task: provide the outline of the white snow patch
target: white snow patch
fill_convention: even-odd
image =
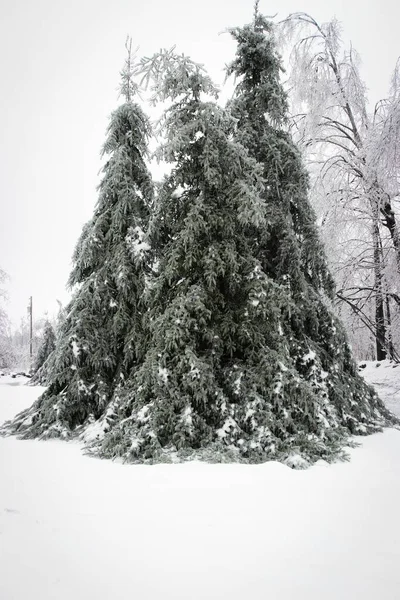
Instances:
[[[153,403],[149,403],[141,408],[138,412],[137,415],[137,419],[138,421],[143,423],[149,420],[149,416],[148,414],[150,409],[153,405]]]
[[[249,419],[255,414],[255,410],[251,408],[248,408],[245,415],[245,420],[247,420]]]
[[[105,433],[108,428],[107,423],[103,420],[98,420],[87,426],[84,432],[81,437],[81,439],[88,443],[92,442],[96,440],[101,440],[104,436]]]
[[[187,188],[180,185],[178,185],[176,189],[172,192],[171,197],[175,199],[177,199],[181,197]]]
[[[78,358],[79,356],[80,349],[77,343],[75,338],[72,338],[71,341],[71,345],[73,354],[75,358]]]
[[[145,240],[145,233],[140,226],[136,226],[135,228],[131,228],[128,234],[126,239],[129,247],[134,257],[142,258],[144,254],[150,250],[151,248],[150,244]]]
[[[132,441],[130,449],[132,450],[130,451],[138,449],[140,446],[140,440],[138,438],[134,438]]]
[[[243,373],[239,373],[233,384],[234,392],[235,395],[239,395],[241,391],[241,383],[243,375]]]
[[[192,415],[192,408],[189,406],[187,406],[184,411],[183,414],[182,420],[190,429],[191,427],[193,422]]]
[[[222,439],[232,432],[231,430],[236,430],[237,428],[237,424],[235,420],[233,418],[229,416],[225,421],[224,425],[218,430],[217,431],[217,435]]]
[[[302,357],[302,362],[305,364],[310,361],[311,361],[315,360],[316,356],[316,354],[314,351],[310,350],[309,351],[309,352]]]
[[[158,369],[158,374],[161,379],[164,383],[167,383],[168,381],[169,373],[167,368],[159,366]]]
[[[157,259],[152,263],[151,268],[154,274],[158,274],[160,265],[160,261]]]
[[[304,469],[308,467],[309,465],[308,461],[304,459],[304,458],[297,454],[292,454],[286,459],[285,463],[289,466],[293,468],[300,469]]]

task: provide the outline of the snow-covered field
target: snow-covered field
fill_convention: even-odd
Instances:
[[[362,447],[351,450],[351,462],[328,465],[322,462],[305,471],[295,471],[275,462],[255,466],[190,463],[177,465],[139,466],[125,465],[85,457],[78,443],[23,441],[12,438],[0,438],[0,600],[128,600],[217,600],[398,600],[400,595],[400,431],[392,430],[361,439]],[[31,403],[42,390],[23,385],[25,378],[0,377],[0,423]],[[377,368],[371,363],[363,371],[369,381],[374,381],[390,408],[400,414],[400,370],[385,363]]]

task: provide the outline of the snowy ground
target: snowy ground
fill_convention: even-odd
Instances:
[[[295,600],[397,600],[400,596],[400,430],[387,431],[362,439],[362,447],[351,450],[351,462],[328,465],[322,462],[305,471],[294,471],[278,463],[251,466],[190,463],[181,465],[135,466],[102,461],[83,456],[78,444],[55,441],[43,442],[0,438],[0,600],[125,600],[132,598],[140,600]],[[34,401],[41,389],[23,385],[25,378],[0,377],[0,422]],[[378,368],[368,364],[364,371],[369,381],[374,381],[391,408],[400,412],[400,370],[384,364]]]
[[[367,362],[360,363],[360,372],[370,384],[376,388],[380,396],[390,410],[400,418],[400,365],[386,361],[378,362]]]

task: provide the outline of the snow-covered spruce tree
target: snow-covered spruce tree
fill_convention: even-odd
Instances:
[[[236,137],[264,168],[267,226],[254,244],[264,272],[287,291],[287,308],[281,319],[282,333],[286,341],[287,358],[279,392],[282,405],[287,407],[287,415],[283,427],[288,433],[293,429],[315,438],[316,444],[328,445],[342,427],[352,433],[364,433],[375,430],[387,417],[387,412],[372,390],[367,386],[357,373],[343,328],[329,308],[329,300],[333,300],[334,286],[318,236],[315,216],[308,199],[308,176],[304,169],[299,152],[285,129],[287,113],[287,98],[280,82],[281,60],[276,50],[272,24],[257,12],[251,25],[230,30],[237,43],[236,58],[228,68],[228,74],[236,77],[238,81],[231,109],[238,122]],[[287,379],[292,377],[294,368],[306,394],[293,392],[293,387]],[[307,412],[313,422],[311,429],[307,423]]]
[[[151,226],[152,239],[159,256],[159,276],[153,281],[150,311],[150,340],[146,357],[121,394],[119,421],[107,434],[96,450],[106,457],[120,456],[135,461],[178,460],[187,457],[254,462],[277,458],[293,465],[305,465],[322,457],[336,457],[349,432],[364,433],[377,430],[389,417],[380,401],[357,374],[343,331],[326,306],[324,296],[332,293],[333,286],[318,239],[313,214],[307,199],[307,179],[297,149],[280,128],[287,102],[278,81],[279,61],[264,31],[266,23],[258,20],[255,26],[234,31],[239,40],[238,56],[232,68],[242,79],[231,114],[203,97],[215,90],[199,66],[172,53],[158,55],[144,63],[144,69],[155,76],[155,97],[173,100],[165,116],[166,140],[161,156],[175,166],[160,190],[156,214]],[[252,89],[246,77],[247,68],[251,71]],[[258,73],[262,73],[262,82],[257,81]]]
[[[56,346],[56,336],[53,327],[48,319],[47,319],[44,326],[43,335],[36,357],[34,368],[34,373],[31,382],[43,384],[47,383],[49,362],[49,358]]]
[[[112,399],[117,393],[127,375],[140,359],[146,345],[146,335],[143,324],[143,292],[148,268],[146,258],[149,247],[144,238],[153,199],[153,186],[150,174],[144,162],[150,130],[149,122],[139,105],[132,101],[135,89],[132,79],[132,68],[129,54],[122,76],[121,90],[126,100],[112,114],[103,151],[109,157],[103,169],[103,177],[99,187],[99,197],[92,219],[85,225],[75,250],[69,284],[76,289],[68,307],[58,336],[56,349],[51,358],[47,390],[30,409],[18,415],[6,430],[19,433],[26,437],[68,436],[81,425],[112,414]]]

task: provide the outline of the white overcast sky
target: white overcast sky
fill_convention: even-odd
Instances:
[[[55,311],[57,298],[65,302],[69,296],[64,288],[70,271],[72,252],[83,225],[91,216],[96,199],[101,148],[109,115],[116,105],[119,74],[125,55],[124,45],[127,34],[133,37],[133,46],[140,46],[139,55],[149,55],[163,47],[177,46],[178,50],[205,64],[215,81],[222,84],[224,64],[233,57],[234,45],[228,34],[219,35],[225,28],[251,22],[253,0],[45,0],[0,0],[0,119],[0,266],[10,274],[8,313],[15,324],[25,315],[29,296],[33,296],[36,317]],[[336,16],[342,23],[344,40],[350,40],[362,57],[362,74],[369,89],[372,103],[386,95],[392,70],[400,53],[400,3],[393,0],[330,0],[260,0],[260,10],[266,14],[276,14],[282,18],[295,11],[307,11],[321,23]]]

